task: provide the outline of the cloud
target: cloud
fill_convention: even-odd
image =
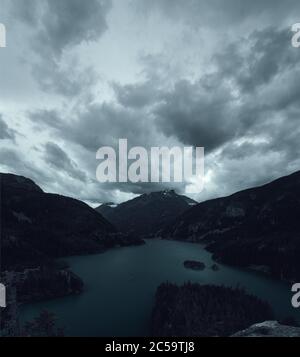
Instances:
[[[18,0],[12,0],[12,14],[25,23],[30,26],[35,27],[35,32],[33,40],[33,46],[40,56],[48,56],[58,59],[62,56],[64,50],[77,45],[83,42],[95,41],[104,33],[107,28],[106,17],[112,5],[111,0],[91,0],[87,1],[75,0],[29,0],[25,2]]]
[[[103,33],[107,29],[106,16],[111,6],[111,0],[91,0],[87,1],[75,0],[47,0],[46,7],[42,19],[42,27],[36,38],[36,45],[39,49],[43,49],[45,54],[49,54],[57,57],[61,56],[63,51],[68,47],[80,44],[83,41],[93,41],[98,39]]]
[[[146,82],[126,85],[114,84],[113,87],[118,101],[122,106],[126,107],[130,107],[139,109],[147,106],[159,99],[160,92],[154,85],[150,80]]]
[[[82,66],[77,58],[70,56],[66,58],[69,51],[75,48],[77,45],[86,44],[99,39],[107,29],[107,25],[106,18],[111,8],[111,0],[91,0],[87,1],[75,0],[42,0],[40,1],[32,0],[20,5],[20,0],[14,0],[12,4],[12,14],[28,26],[31,31],[31,37],[30,42],[32,74],[44,91],[68,97],[74,97],[78,95],[95,84],[97,77],[96,73],[91,67]]]
[[[13,150],[9,149],[6,149],[2,148],[0,152],[1,164],[6,166],[9,167],[15,167],[15,164],[20,162],[20,158],[17,153]]]
[[[47,93],[52,93],[65,96],[71,98],[75,98],[85,93],[96,83],[98,77],[95,71],[90,67],[81,69],[79,65],[74,61],[67,65],[67,68],[60,68],[55,61],[47,61],[47,64],[43,61],[36,64],[34,68],[33,75],[39,84],[41,89]]]
[[[159,135],[155,140],[155,128],[149,117],[141,115],[139,111],[124,108],[113,103],[96,103],[92,102],[84,105],[83,111],[79,106],[71,115],[72,119],[69,120],[55,111],[42,110],[37,112],[30,113],[30,118],[35,124],[54,131],[63,140],[68,141],[81,147],[90,152],[94,156],[99,148],[107,145],[116,148],[120,139],[127,138],[130,146],[147,146],[159,142]]]
[[[119,201],[133,194],[160,190],[170,185],[144,184],[100,184],[95,180],[96,152],[101,146],[108,145],[117,148],[119,138],[127,138],[130,146],[168,146],[183,145],[204,146],[206,150],[206,190],[197,199],[211,198],[264,182],[299,168],[300,146],[299,140],[300,86],[298,79],[300,75],[299,51],[292,48],[290,26],[300,10],[300,2],[292,0],[256,0],[249,2],[242,0],[186,0],[134,0],[130,1],[28,0],[5,1],[9,6],[16,29],[10,30],[11,44],[3,54],[1,68],[10,67],[18,69],[15,76],[19,81],[9,101],[2,100],[0,104],[5,120],[0,116],[0,137],[13,140],[16,134],[10,128],[16,128],[21,134],[15,141],[18,150],[10,149],[5,141],[1,150],[2,167],[34,177],[49,190],[91,201]],[[11,80],[10,72],[1,89],[7,93],[7,85]],[[28,65],[33,73],[19,77],[19,73],[28,71]],[[182,193],[185,184],[174,187]],[[131,3],[141,12],[132,11]],[[23,54],[22,64],[16,58]],[[33,153],[32,144],[40,150]],[[26,158],[21,157],[20,152],[26,152]],[[13,118],[14,124],[9,123],[7,118]],[[31,82],[40,84],[37,89]]]
[[[205,74],[195,82],[186,80],[177,82],[171,90],[160,95],[161,103],[155,110],[157,117],[156,124],[168,136],[176,136],[182,143],[197,146],[205,146],[208,152],[219,148],[226,143],[243,136],[252,135],[263,135],[272,138],[272,131],[279,127],[284,128],[288,122],[297,129],[295,120],[289,119],[290,115],[289,108],[293,107],[298,111],[299,103],[298,99],[299,87],[295,80],[295,75],[300,70],[298,53],[290,46],[289,30],[277,30],[272,27],[261,31],[255,31],[248,37],[235,43],[230,43],[224,51],[215,55],[214,60],[216,65],[214,73]],[[285,90],[282,90],[281,82],[285,84]],[[280,113],[281,119],[277,118]]]
[[[10,3],[11,9],[12,7],[12,12],[13,16],[19,19],[26,24],[32,26],[36,26],[39,20],[38,5],[36,0],[28,0],[24,1],[16,0],[11,0]],[[42,1],[38,2],[42,4]]]
[[[32,179],[40,185],[42,185],[46,187],[52,184],[54,179],[49,173],[35,165],[35,163],[31,160],[27,160],[17,151],[13,149],[5,148],[1,148],[0,153],[0,166],[2,172],[8,172],[27,177]]]
[[[300,148],[297,139],[300,133],[297,117],[300,113],[299,99],[300,87],[294,75],[300,70],[297,54],[290,45],[288,29],[267,28],[261,31],[255,30],[244,38],[232,41],[215,53],[211,60],[213,70],[204,71],[197,79],[181,79],[173,78],[174,84],[166,84],[158,79],[170,75],[165,66],[165,59],[151,57],[151,63],[155,62],[155,67],[145,62],[145,80],[130,84],[114,84],[117,103],[113,101],[100,104],[93,102],[85,103],[83,108],[76,108],[69,120],[55,111],[42,111],[32,114],[31,118],[34,122],[54,131],[61,140],[83,148],[91,158],[87,167],[93,179],[95,171],[95,154],[99,147],[106,145],[117,147],[118,138],[128,138],[130,146],[141,145],[145,147],[168,145],[205,146],[208,172],[212,167],[215,174],[210,192],[206,191],[199,199],[244,188],[251,184],[261,183],[275,177],[280,171],[279,167],[285,164],[284,174],[296,166]],[[108,192],[117,190],[136,194],[166,188],[160,184],[125,184],[103,185]],[[259,173],[254,172],[247,178],[244,167],[248,159],[250,163],[248,167],[258,168]],[[237,172],[239,167],[243,168],[234,178],[230,177],[230,170]],[[174,187],[180,192],[184,191],[185,184]],[[266,163],[270,159],[274,165],[273,169]]]
[[[267,21],[267,23],[280,21],[281,23],[286,17],[290,16],[299,11],[300,7],[298,0],[288,0],[284,2],[280,0],[253,0],[249,3],[242,0],[213,0],[209,1],[195,0],[154,0],[150,1],[146,0],[135,0],[135,7],[142,13],[150,15],[154,12],[160,12],[164,17],[177,22],[182,22],[194,28],[209,27],[223,28],[230,26],[231,29],[240,24],[246,22],[249,18],[252,23],[257,24]]]
[[[87,178],[85,173],[83,171],[79,170],[75,162],[69,158],[65,151],[62,150],[56,143],[48,142],[45,146],[45,151],[44,155],[46,163],[55,169],[57,169],[65,173],[75,179],[81,181],[86,182]]]
[[[85,107],[83,112],[77,111],[71,121],[67,121],[55,111],[40,111],[30,114],[35,127],[49,131],[65,145],[72,154],[72,159],[55,146],[47,144],[45,159],[45,163],[70,176],[76,166],[80,167],[80,170],[86,172],[88,185],[90,188],[94,187],[94,192],[99,192],[94,196],[98,197],[98,202],[101,197],[115,196],[117,191],[120,193],[112,200],[118,200],[118,196],[124,196],[124,194],[141,194],[145,192],[158,191],[170,187],[174,188],[179,191],[184,190],[184,185],[172,184],[155,184],[112,183],[100,184],[96,179],[96,169],[99,163],[96,159],[96,153],[99,148],[103,146],[112,146],[118,153],[118,142],[120,138],[128,138],[128,148],[135,146],[142,146],[150,149],[151,146],[161,146],[162,141],[161,134],[156,131],[150,117],[140,115],[140,111],[124,108],[109,103],[99,104],[91,103]],[[93,201],[92,195],[87,192],[88,189],[86,185],[85,190],[81,195],[85,200]],[[173,146],[165,137],[164,145]],[[75,161],[79,164],[77,166],[73,162],[70,166],[70,161]]]
[[[255,31],[248,36],[230,44],[221,53],[217,53],[214,59],[219,71],[219,76],[231,81],[241,90],[245,92],[254,91],[258,86],[266,85],[272,81],[276,75],[280,75],[289,69],[294,68],[299,61],[298,53],[291,47],[291,32],[289,28],[279,29],[273,27],[269,27],[259,31]]]
[[[41,127],[46,128],[50,128],[63,129],[64,125],[58,112],[59,111],[53,110],[55,109],[49,110],[44,110],[40,109],[38,110],[29,112],[28,115],[30,120],[33,122],[34,126],[37,130],[41,129]]]
[[[159,129],[167,136],[176,136],[182,144],[201,147],[205,147],[208,152],[217,148],[235,136],[238,130],[236,114],[232,111],[236,101],[226,86],[220,86],[212,88],[205,88],[201,82],[193,83],[186,81],[179,81],[175,86],[173,90],[164,94],[161,98],[163,102],[156,110],[157,119],[156,123]]]
[[[2,115],[0,113],[0,140],[4,140],[6,139],[11,140],[15,140],[15,136],[16,132],[12,129],[11,130],[3,119]]]

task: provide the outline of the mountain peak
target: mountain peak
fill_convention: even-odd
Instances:
[[[110,206],[101,206],[96,210],[112,223],[118,227],[121,231],[134,234],[145,237],[156,236],[162,229],[164,227],[178,215],[188,210],[191,206],[196,204],[196,202],[188,197],[177,194],[172,188],[171,190],[155,191],[157,192],[146,193],[131,200],[123,203],[114,208]]]
[[[170,196],[168,197],[175,196],[181,196],[177,194],[175,190],[163,190],[161,191],[155,191],[148,193],[147,193],[141,196],[149,197],[162,196]]]

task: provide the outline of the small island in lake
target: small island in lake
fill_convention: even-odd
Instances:
[[[199,271],[201,271],[205,270],[206,267],[204,263],[197,261],[185,261],[184,263],[184,267],[188,269]]]
[[[212,270],[215,271],[219,271],[220,269],[220,268],[217,264],[213,264],[211,267]]]

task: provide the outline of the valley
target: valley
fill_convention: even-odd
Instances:
[[[63,298],[23,305],[20,310],[21,322],[30,321],[43,310],[52,311],[58,318],[58,325],[64,327],[66,336],[94,336],[115,337],[147,336],[151,335],[151,323],[157,288],[163,283],[167,282],[181,286],[187,282],[197,283],[203,285],[210,285],[244,289],[247,294],[251,294],[268,303],[274,312],[274,317],[279,321],[285,321],[289,316],[300,323],[299,311],[293,308],[291,301],[293,295],[290,285],[267,276],[253,272],[220,264],[219,271],[214,271],[210,268],[214,262],[211,253],[207,252],[202,245],[175,241],[168,241],[152,239],[146,241],[145,245],[137,247],[131,247],[115,248],[99,255],[72,257],[67,260],[73,272],[82,278],[85,284],[84,291],[79,295],[68,296]],[[182,263],[187,260],[195,260],[204,262],[207,268],[202,271],[187,270]],[[222,300],[223,296],[219,293],[212,301]],[[249,327],[253,320],[249,320]],[[170,300],[170,308],[173,306]]]
[[[34,182],[26,178],[12,175],[1,175],[3,192],[2,205],[4,219],[1,258],[2,267],[1,278],[8,288],[10,323],[7,328],[16,332],[19,322],[33,321],[43,310],[52,311],[66,328],[66,334],[74,336],[145,336],[151,333],[151,319],[157,288],[167,282],[180,285],[190,282],[206,285],[223,286],[232,289],[238,288],[267,302],[274,312],[276,320],[299,321],[298,310],[293,308],[290,281],[296,282],[300,272],[298,256],[300,249],[298,219],[300,211],[300,172],[296,173],[263,186],[239,192],[231,196],[200,203],[194,201],[171,190],[146,194],[119,205],[105,204],[95,210],[81,202],[70,198],[43,192]]]

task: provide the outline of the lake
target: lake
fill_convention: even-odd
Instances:
[[[238,285],[247,291],[269,302],[273,308],[277,319],[292,316],[300,323],[300,313],[291,306],[291,285],[273,279],[254,272],[245,271],[219,264],[220,270],[215,272],[210,268],[214,263],[209,252],[205,251],[203,247],[197,244],[157,240],[147,240],[145,246],[118,248],[99,255],[65,258],[72,270],[82,278],[85,284],[85,290],[80,296],[71,296],[50,301],[25,305],[20,308],[21,321],[31,320],[38,315],[41,310],[46,309],[56,314],[59,319],[59,324],[65,328],[66,336],[83,336],[124,337],[149,335],[149,325],[156,289],[161,283],[167,281],[181,284],[187,281],[197,282],[201,284],[212,284],[236,287]],[[182,263],[186,260],[198,260],[205,263],[207,267],[204,271],[194,271],[185,269]]]

